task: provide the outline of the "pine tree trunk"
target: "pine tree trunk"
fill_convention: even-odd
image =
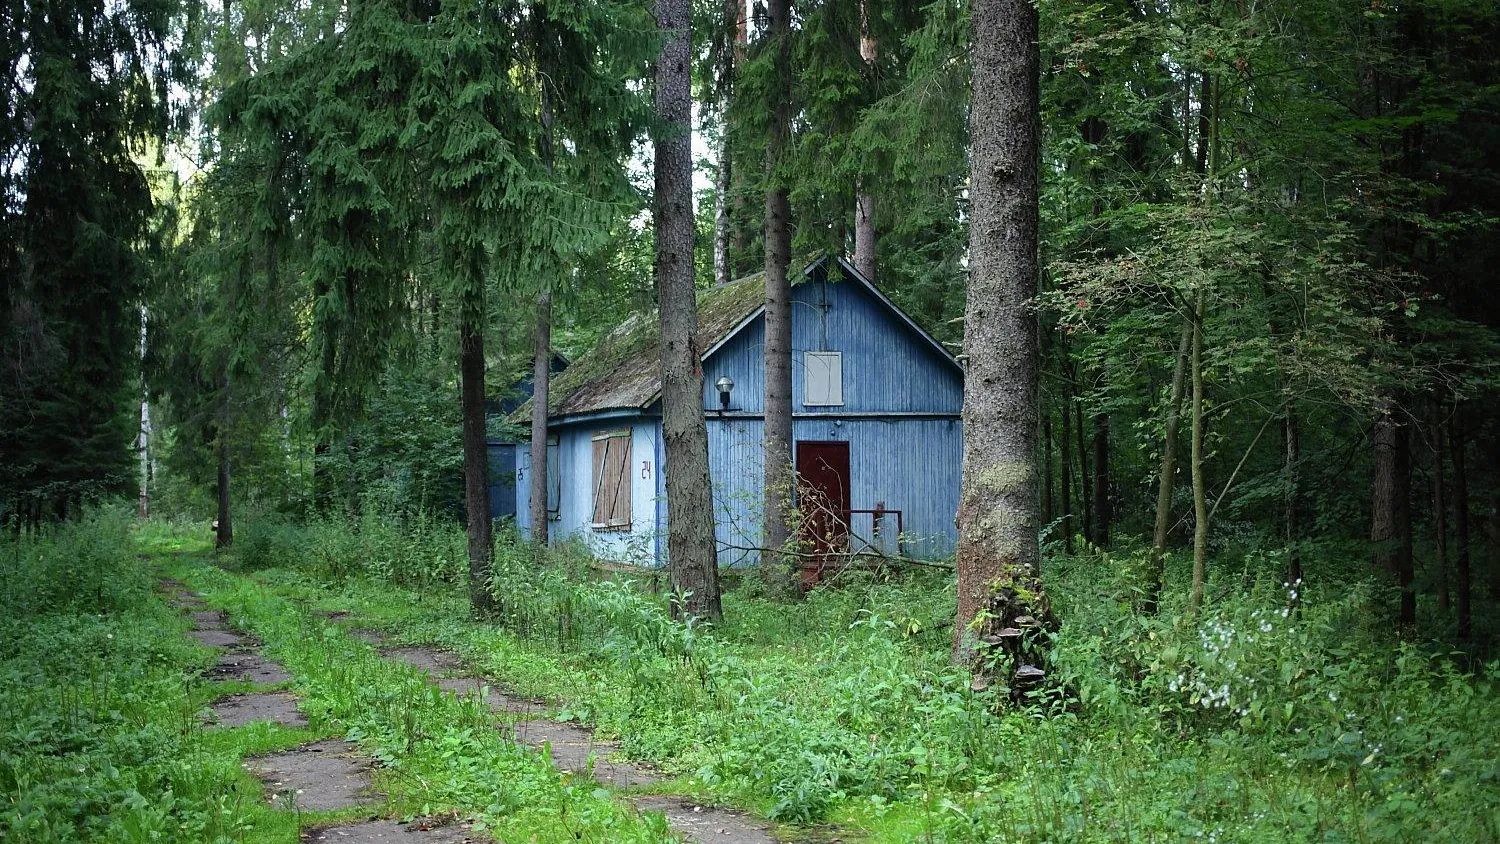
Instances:
[[[1079,468],[1078,511],[1081,516],[1083,537],[1087,543],[1092,543],[1094,539],[1090,502],[1090,491],[1093,482],[1088,457],[1082,403],[1081,399],[1073,405],[1075,417],[1074,422]]]
[[[231,505],[231,469],[228,444],[228,436],[224,426],[220,425],[218,429],[217,446],[217,494],[218,516],[215,545],[218,550],[230,547],[233,541],[233,529]]]
[[[484,402],[485,392],[485,355],[482,322],[484,312],[482,294],[465,302],[460,327],[460,361],[462,433],[464,460],[464,478],[467,520],[469,589],[471,605],[475,613],[486,614],[493,610],[494,602],[489,582],[492,570],[492,528],[489,494],[489,474]]]
[[[861,174],[856,179],[854,247],[854,265],[857,271],[868,280],[875,281],[877,269],[875,219],[875,200],[869,189],[869,175]],[[878,41],[872,31],[870,0],[859,0],[859,12],[860,32],[859,51],[863,65],[864,85],[872,90],[876,82],[876,65],[878,57]]]
[[[1396,550],[1394,562],[1400,594],[1399,621],[1404,624],[1416,624],[1416,610],[1414,586],[1414,565],[1410,485],[1411,481],[1411,445],[1410,426],[1402,425],[1397,429],[1395,460],[1395,506],[1394,511]]]
[[[530,526],[530,540],[538,547],[546,546],[549,538],[548,477],[548,415],[550,399],[551,329],[552,294],[550,290],[545,290],[539,295],[533,339],[533,397],[529,452],[530,456],[529,499],[528,513]]]
[[[1451,611],[1451,585],[1449,581],[1449,566],[1447,540],[1448,533],[1446,475],[1446,435],[1441,417],[1442,409],[1440,404],[1434,420],[1433,450],[1432,519],[1439,609],[1444,613]]]
[[[1073,467],[1072,450],[1072,412],[1066,386],[1061,399],[1061,440],[1060,447],[1061,457],[1060,488],[1061,504],[1060,513],[1065,552],[1071,554],[1074,550],[1074,537],[1076,525],[1072,494],[1072,471]],[[1061,354],[1066,354],[1065,348]]]
[[[1287,548],[1287,582],[1300,593],[1299,583],[1304,579],[1299,545],[1301,533],[1300,515],[1301,509],[1300,442],[1299,420],[1294,405],[1289,400],[1283,422],[1284,450],[1284,471],[1286,487],[1284,503],[1284,538]]]
[[[1142,610],[1148,614],[1155,614],[1164,584],[1164,553],[1171,526],[1171,505],[1175,484],[1180,413],[1186,378],[1186,371],[1192,335],[1192,322],[1188,319],[1184,324],[1175,358],[1168,402],[1165,409],[1164,434],[1158,477],[1158,490],[1155,512],[1154,529],[1145,596],[1142,602]]]
[[[1091,519],[1094,533],[1093,540],[1096,545],[1103,547],[1109,544],[1111,512],[1109,493],[1110,480],[1109,465],[1110,422],[1108,414],[1098,413],[1093,416],[1093,466]]]
[[[670,468],[665,477],[669,521],[667,542],[674,617],[719,620],[722,616],[716,553],[706,426],[703,407],[703,377],[694,282],[691,132],[691,0],[656,0],[656,16],[664,41],[656,67],[655,103],[660,126],[655,142],[655,269],[659,313],[665,465]]]
[[[1379,572],[1393,578],[1396,572],[1395,560],[1397,549],[1396,519],[1397,499],[1397,426],[1394,403],[1390,398],[1384,398],[1377,404],[1372,436],[1373,451],[1372,518],[1370,539],[1373,549],[1372,563]]]
[[[1045,407],[1045,401],[1042,406],[1042,425],[1043,429],[1042,444],[1043,487],[1042,506],[1042,525],[1050,525],[1055,518],[1054,495],[1053,450],[1053,435],[1050,409]]]
[[[1487,529],[1488,549],[1489,598],[1494,602],[1500,602],[1500,438],[1492,431],[1487,448],[1490,471],[1490,490],[1487,503],[1488,518]]]
[[[1037,440],[1039,431],[1038,326],[1032,302],[1038,287],[1039,79],[1037,8],[1028,0],[975,0],[972,6],[973,48],[970,268],[965,314],[964,352],[968,357],[963,418],[964,445],[957,545],[958,600],[953,643],[954,661],[988,675],[1004,674],[1012,687],[1023,687],[1039,680],[1039,654],[1030,647],[1031,628],[1054,623],[1042,587],[1039,569]]]
[[[1471,585],[1468,487],[1465,454],[1466,444],[1462,410],[1456,409],[1449,420],[1448,431],[1453,474],[1453,496],[1455,559],[1455,597],[1459,638],[1464,641],[1471,639]]]
[[[770,0],[768,4],[770,49],[774,51],[768,140],[765,155],[766,180],[765,208],[764,419],[764,531],[762,573],[770,593],[789,598],[800,594],[796,558],[781,553],[792,539],[789,512],[793,496],[792,448],[791,309],[789,278],[790,250],[790,212],[788,195],[780,170],[788,141],[791,108],[790,31],[790,0]]]
[[[1189,366],[1192,389],[1191,410],[1191,440],[1190,455],[1194,510],[1193,570],[1189,610],[1196,613],[1201,609],[1204,593],[1208,528],[1207,495],[1203,461],[1204,425],[1204,388],[1202,362],[1204,305],[1201,291],[1194,307],[1190,361]]]

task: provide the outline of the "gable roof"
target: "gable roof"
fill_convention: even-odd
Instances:
[[[660,397],[659,321],[655,310],[635,313],[552,379],[549,394],[549,417],[563,417],[613,410],[643,410]],[[699,341],[705,345],[702,359],[706,359],[764,312],[764,272],[697,293]],[[829,270],[837,267],[846,278],[862,286],[928,344],[943,359],[961,373],[962,369],[952,354],[842,258],[824,257],[809,264],[798,281],[825,278]],[[510,416],[515,422],[530,418],[530,400]]]

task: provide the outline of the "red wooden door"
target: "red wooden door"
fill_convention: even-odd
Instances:
[[[831,558],[847,553],[849,536],[848,513],[850,505],[850,455],[848,442],[835,441],[798,441],[796,445],[795,465],[798,481],[798,507],[802,517],[802,545],[809,555],[801,559],[802,585],[806,588],[818,582]]]

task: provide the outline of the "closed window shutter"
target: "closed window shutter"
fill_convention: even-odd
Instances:
[[[605,491],[606,474],[604,470],[611,440],[607,438],[593,440],[593,478],[594,482],[592,523],[598,525],[606,523],[609,512],[609,506],[605,500]]]
[[[631,484],[629,476],[631,443],[631,432],[627,430],[596,435],[593,439],[593,469],[594,489],[592,522],[595,529],[626,527],[631,526]]]
[[[561,476],[559,462],[559,441],[555,436],[548,440],[547,451],[547,509],[550,516],[555,518],[559,514],[561,491]]]
[[[629,452],[630,439],[626,436],[613,438],[607,470],[612,480],[613,493],[608,524],[612,526],[627,526],[631,524],[631,484],[628,472],[630,467]]]

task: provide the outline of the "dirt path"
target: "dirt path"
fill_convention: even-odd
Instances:
[[[643,765],[613,759],[620,745],[596,739],[588,728],[543,717],[548,708],[544,702],[506,694],[481,677],[467,675],[456,655],[430,647],[385,647],[383,637],[374,631],[351,629],[349,635],[377,647],[383,657],[409,665],[452,695],[478,697],[498,716],[497,727],[508,731],[518,743],[544,751],[558,770],[581,775],[589,771],[600,784],[613,789],[632,789],[661,782],[661,774]],[[273,688],[293,679],[282,666],[262,656],[256,639],[232,629],[223,611],[208,608],[202,597],[175,580],[163,579],[160,586],[172,605],[186,612],[194,624],[188,635],[204,645],[222,650],[216,663],[205,675],[211,681],[237,680],[271,688],[224,696],[212,704],[209,727],[227,729],[263,722],[298,728],[309,725],[293,694]],[[371,774],[377,763],[347,741],[328,739],[244,760],[247,769],[263,782],[271,805],[289,811],[322,811],[377,805],[386,798],[372,789]],[[765,823],[737,811],[704,805],[675,795],[621,795],[640,812],[662,812],[673,832],[684,840],[704,844],[779,844]],[[460,823],[420,820],[405,825],[384,818],[306,831],[303,840],[347,844],[452,844],[493,840],[477,836]],[[325,613],[327,620],[342,623],[348,620],[346,613]]]
[[[356,744],[337,739],[328,739],[244,760],[245,767],[263,783],[269,803],[285,811],[333,811],[381,803],[386,798],[372,789],[371,774],[377,762],[360,752]],[[292,678],[279,664],[263,658],[252,638],[230,630],[223,611],[207,609],[202,597],[175,580],[163,579],[159,584],[173,606],[187,611],[194,627],[187,634],[206,646],[227,649],[206,675],[210,681],[242,680],[258,685],[281,685]],[[463,824],[416,821],[407,825],[382,818],[306,831],[302,840],[346,844],[462,844],[494,840],[473,836]],[[296,728],[308,726],[309,722],[297,706],[297,697],[284,691],[260,691],[224,696],[212,704],[210,722],[212,728],[233,728],[261,722]]]
[[[455,695],[479,695],[494,712],[516,719],[509,728],[519,743],[539,749],[545,748],[555,766],[564,772],[583,773],[591,769],[595,780],[610,788],[623,789],[649,785],[662,781],[662,775],[642,765],[610,759],[619,749],[618,743],[595,739],[591,731],[579,725],[541,717],[547,707],[543,702],[511,696],[494,688],[485,678],[464,675],[457,655],[429,647],[381,647],[382,656],[405,663],[427,674],[435,685]],[[672,831],[686,840],[703,844],[777,844],[778,839],[769,832],[768,825],[740,812],[703,805],[688,799],[672,796],[639,795],[625,798],[640,811],[662,811]],[[372,630],[355,631],[362,640],[379,645],[382,638]]]

